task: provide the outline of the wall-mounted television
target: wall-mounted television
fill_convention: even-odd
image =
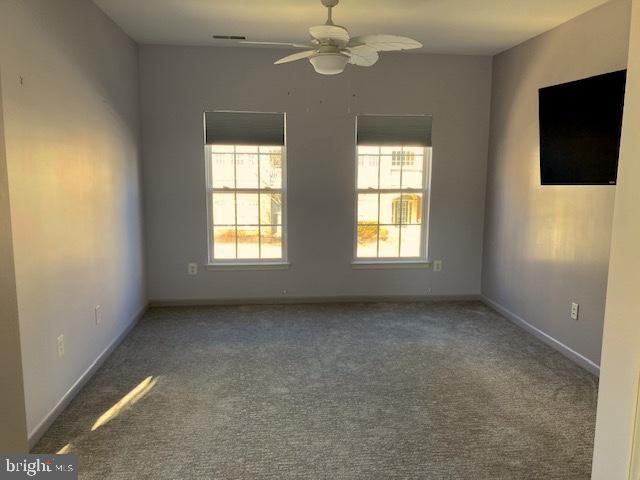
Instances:
[[[540,155],[541,185],[615,185],[617,181],[617,173],[626,80],[626,69],[567,83],[539,89]]]

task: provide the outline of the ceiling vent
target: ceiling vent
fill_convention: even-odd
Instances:
[[[246,36],[234,35],[212,35],[213,39],[224,40],[246,40]]]

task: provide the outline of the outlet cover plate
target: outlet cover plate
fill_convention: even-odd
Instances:
[[[579,304],[575,303],[573,303],[572,302],[570,315],[573,320],[578,320],[579,314]]]
[[[57,343],[58,355],[60,358],[64,356],[65,351],[64,340],[64,335],[62,334],[57,337]]]

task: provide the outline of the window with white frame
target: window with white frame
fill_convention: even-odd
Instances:
[[[207,182],[209,217],[209,257],[212,264],[272,263],[286,261],[286,199],[284,131],[284,115],[277,114],[215,112],[206,112],[207,144],[205,148],[207,162]],[[255,117],[269,114],[270,117]]]
[[[427,260],[427,234],[431,156],[431,117],[358,116],[357,173],[357,187],[356,200],[357,218],[355,248],[355,261],[402,261]]]

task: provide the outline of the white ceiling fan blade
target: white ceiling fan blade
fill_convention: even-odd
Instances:
[[[255,45],[281,46],[299,48],[313,48],[314,46],[309,44],[305,45],[306,44],[302,44],[283,42],[279,42],[257,41],[239,41],[238,43],[244,44]]]
[[[350,47],[346,49],[350,56],[349,63],[360,66],[371,66],[375,64],[378,60],[379,56],[376,50],[372,48],[367,45],[362,45],[360,46]]]
[[[352,38],[348,46],[358,46],[365,45],[369,46],[377,51],[396,51],[420,48],[424,45],[417,41],[407,37],[392,35],[381,34],[379,35],[366,35]]]
[[[335,25],[317,25],[309,28],[309,33],[313,38],[321,41],[324,40],[331,40],[341,45],[345,45],[349,42],[350,38],[348,31],[343,27]]]
[[[275,65],[287,63],[295,61],[302,59],[308,58],[316,54],[316,50],[308,50],[310,51],[299,52],[282,58],[274,62]]]

